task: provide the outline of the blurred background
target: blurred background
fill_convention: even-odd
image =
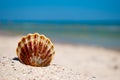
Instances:
[[[54,42],[66,43],[91,45],[107,47],[108,48],[120,49],[120,1],[118,0],[59,0],[61,1],[55,0],[0,0],[0,35],[4,34],[13,35],[25,35],[29,33],[32,33],[37,32],[41,34],[44,34],[51,38]]]
[[[27,35],[29,33],[33,33],[37,32],[45,35],[51,39],[55,46],[55,48],[56,54],[54,60],[53,58],[53,63],[58,64],[64,66],[66,66],[79,72],[85,74],[86,80],[87,78],[86,76],[90,73],[95,76],[97,80],[120,80],[120,0],[0,0],[0,57],[5,56],[13,58],[17,56],[15,51],[17,46],[18,41],[20,40],[23,35]]]

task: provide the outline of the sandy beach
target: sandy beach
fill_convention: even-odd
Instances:
[[[120,51],[112,50],[113,49],[108,49],[101,47],[96,46],[78,45],[68,44],[58,43],[54,43],[56,53],[52,62],[50,66],[41,68],[35,67],[27,66],[21,63],[17,60],[14,60],[14,58],[17,58],[16,51],[17,44],[18,42],[21,38],[21,36],[10,36],[0,34],[0,80],[120,80]],[[26,74],[30,71],[32,71],[32,73],[30,74]],[[14,64],[12,67],[10,66],[13,64]],[[51,74],[52,73],[54,74]],[[39,77],[36,77],[37,76]]]

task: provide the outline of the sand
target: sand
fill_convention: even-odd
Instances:
[[[56,53],[52,62],[50,66],[46,67],[33,67],[26,65],[23,64],[17,60],[16,50],[17,44],[17,43],[21,38],[21,36],[10,36],[0,35],[0,80],[120,80],[120,52],[111,49],[107,49],[102,47],[86,45],[78,45],[68,44],[58,43],[54,43]]]
[[[0,71],[1,69],[0,76],[0,80],[78,80],[82,79],[82,75],[79,73],[77,73],[71,70],[72,69],[65,68],[59,65],[55,64],[51,64],[50,66],[46,67],[34,67],[26,65],[23,64],[18,61],[15,61],[15,59],[12,59],[7,57],[3,57],[1,58],[0,59]],[[87,78],[92,79],[92,77],[88,77],[87,75]]]

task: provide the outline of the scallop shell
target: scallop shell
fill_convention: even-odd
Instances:
[[[26,36],[22,37],[22,38],[18,44],[18,46],[16,50],[17,54],[18,57],[21,62],[27,65],[36,66],[48,66],[50,63],[52,59],[54,54],[55,54],[54,47],[52,43],[48,38],[41,34],[41,35],[37,33],[33,34],[29,34]]]

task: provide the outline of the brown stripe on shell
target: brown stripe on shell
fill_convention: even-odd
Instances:
[[[28,41],[32,40],[31,39],[31,34],[28,34],[27,37]]]
[[[28,56],[28,60],[29,58],[30,59],[30,58],[32,55],[31,56],[32,52],[32,42],[30,41],[31,39],[31,34],[28,34],[26,38],[26,40],[28,40],[26,44],[27,51],[28,53],[27,52]],[[29,61],[29,65],[30,64],[30,60]]]
[[[55,51],[53,49],[53,47],[54,49],[53,44],[50,49],[48,51],[45,56],[45,58],[50,57],[55,54]],[[52,50],[53,52],[51,52]]]
[[[23,44],[25,41],[25,37],[23,37],[21,41]]]
[[[44,58],[46,58],[48,55],[49,53],[50,55],[51,49],[49,49],[46,54]]]
[[[42,35],[41,34],[40,38],[42,45],[41,50],[41,54],[43,54],[43,52],[45,43],[44,39],[45,41],[45,37]]]
[[[22,61],[22,62],[26,64],[27,63],[26,60],[26,56],[23,48],[21,48],[20,58]]]
[[[53,51],[54,46],[52,45],[50,49],[52,49]]]
[[[42,35],[41,34],[40,39],[44,39],[44,36]]]
[[[34,56],[36,56],[37,48],[37,41],[35,39],[33,43],[33,48]]]
[[[42,54],[43,42],[43,36],[40,36],[40,43],[39,44],[40,48],[39,46],[40,52]]]
[[[16,51],[18,58],[19,56],[19,52],[17,47]]]
[[[48,58],[50,59],[47,59],[46,63],[45,61],[45,66],[48,66],[52,60],[52,57]]]
[[[34,51],[36,57],[38,54],[38,40],[37,42],[38,38],[38,34],[36,32],[34,35],[34,40],[35,38],[34,43]]]
[[[17,54],[18,52],[18,47],[16,50]]]
[[[50,44],[50,40],[48,39],[46,39],[46,44]]]
[[[32,53],[33,52],[32,47],[32,42],[28,42],[28,44],[29,52]]]
[[[36,56],[39,56],[39,43],[38,38],[39,40],[39,34],[35,33],[36,43]]]
[[[41,45],[42,43],[40,51],[41,52],[41,56],[40,56],[42,60],[45,59],[44,55],[45,57],[45,52],[47,49],[47,47],[44,40],[44,45],[43,42],[44,39],[45,41],[45,37],[44,36],[40,37],[41,39]]]
[[[45,53],[48,47],[46,46],[48,45],[44,45],[43,48],[42,54],[43,53]]]
[[[42,54],[42,45],[43,47],[42,43],[43,44],[40,40],[39,45],[39,53]]]
[[[24,41],[24,45],[22,47],[24,51],[24,53],[26,56],[26,64],[30,64],[29,59],[30,55],[29,54],[29,50],[27,44],[27,37],[24,37],[24,39],[21,39]]]
[[[22,44],[20,41],[18,44],[18,48],[16,49],[20,48],[20,50],[21,50]],[[21,59],[21,51],[19,53],[19,50],[17,54],[18,56],[19,54],[18,58]]]
[[[22,54],[26,57],[24,58],[25,64],[29,64],[29,58],[27,57],[28,55],[25,47],[22,47],[21,50],[21,54]]]
[[[47,58],[54,56],[55,52],[55,51],[51,53],[46,53],[48,54],[44,57]]]
[[[22,46],[21,45],[21,42],[18,42],[18,47]]]
[[[29,65],[30,63],[29,59],[30,57],[29,51],[27,45],[27,44],[24,44],[24,49],[26,56],[27,59],[26,59],[28,63]]]
[[[24,59],[25,57],[23,53],[20,53],[20,61],[25,64],[26,64],[25,60]]]

